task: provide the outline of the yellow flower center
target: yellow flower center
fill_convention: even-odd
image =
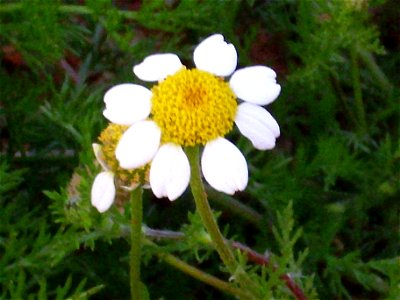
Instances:
[[[162,130],[162,142],[170,142],[185,146],[193,146],[199,144],[205,144],[209,141],[221,136],[225,135],[232,129],[237,108],[237,103],[236,98],[228,83],[222,79],[207,72],[196,69],[188,70],[184,68],[153,87],[152,106],[152,118]]]
[[[149,182],[149,173],[150,165],[148,164],[141,168],[130,170],[124,169],[119,166],[119,163],[115,156],[115,150],[122,135],[128,128],[130,126],[126,126],[114,124],[110,124],[107,128],[103,130],[99,137],[99,141],[101,142],[102,146],[102,158],[107,165],[114,174],[117,181],[118,186],[134,187],[138,184],[145,184]]]

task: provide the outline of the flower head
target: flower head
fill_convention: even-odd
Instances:
[[[102,167],[103,171],[97,175],[92,186],[91,195],[91,199],[92,205],[98,209],[100,213],[107,211],[114,202],[116,194],[116,187],[121,187],[127,190],[131,190],[141,185],[145,186],[148,182],[150,166],[147,164],[140,168],[129,170],[121,168],[115,156],[115,150],[121,137],[128,128],[128,126],[115,124],[111,124],[99,135],[99,140],[102,144],[93,144],[93,149],[96,159]]]
[[[232,130],[237,108],[237,103],[235,95],[227,83],[222,79],[213,75],[208,72],[196,69],[189,70],[182,68],[172,76],[169,76],[152,89],[152,107],[151,111],[153,121],[160,127],[162,134],[161,139],[163,143],[172,143],[183,146],[193,146],[201,144],[204,145],[220,136],[224,136]]]
[[[270,68],[263,66],[255,66],[236,70],[237,54],[234,46],[225,42],[222,35],[216,34],[209,37],[197,46],[194,52],[195,69],[186,69],[175,54],[157,54],[149,56],[141,63],[133,68],[134,74],[144,81],[157,82],[151,90],[132,84],[124,84],[113,87],[106,95],[105,100],[106,104],[105,117],[116,124],[131,125],[119,141],[115,154],[120,166],[126,169],[134,169],[147,164],[152,161],[149,178],[151,187],[157,197],[167,196],[171,201],[180,196],[188,186],[190,178],[190,165],[182,147],[204,146],[201,161],[203,175],[208,183],[217,190],[230,194],[242,190],[247,186],[248,172],[246,160],[236,146],[224,138],[236,124],[240,132],[250,140],[256,149],[265,150],[274,148],[276,139],[280,134],[279,126],[273,117],[261,106],[271,103],[278,97],[281,87],[276,82],[276,73]],[[231,75],[230,80],[226,82],[223,77]]]

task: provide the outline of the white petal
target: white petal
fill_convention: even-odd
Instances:
[[[248,138],[256,149],[263,150],[271,149],[275,147],[275,142],[276,138],[280,136],[280,129],[278,124],[269,112],[260,106],[249,103],[243,103],[238,106],[237,115],[236,113],[235,122],[239,129],[242,134]]]
[[[172,75],[182,68],[182,64],[178,56],[170,53],[164,54],[157,54],[151,55],[145,58],[143,62],[133,67],[133,71],[137,77],[144,81],[159,81],[165,79],[168,75]]]
[[[238,70],[233,74],[230,80],[230,86],[238,98],[259,105],[265,105],[271,103],[279,96],[281,89],[280,85],[276,83],[276,73],[270,68],[263,66],[252,66],[254,67],[249,67]]]
[[[150,180],[150,185],[154,193],[158,198],[167,197],[172,201],[178,198],[186,189],[190,180],[190,165],[187,157],[180,146],[170,143],[161,146],[153,160],[151,166],[149,178]]]
[[[202,172],[207,182],[216,190],[229,194],[233,194],[237,191],[241,191],[246,188],[248,180],[248,172],[246,160],[237,147],[227,140],[220,137],[206,144],[201,158]]]
[[[116,191],[114,183],[114,176],[112,172],[102,172],[97,175],[92,186],[91,193],[91,202],[94,207],[96,207],[99,212],[102,213],[108,210],[114,201]]]
[[[113,87],[107,91],[104,97],[104,101],[106,105],[106,109],[103,111],[103,115],[111,122],[122,125],[130,125],[137,121],[146,119],[149,116],[151,108],[151,102],[150,100],[152,95],[151,91],[144,87],[139,85],[126,83],[128,84],[121,84]]]
[[[119,142],[116,149],[116,157],[119,162],[121,167],[127,169],[133,169],[141,167],[150,162],[156,153],[159,147],[161,135],[161,131],[154,121],[140,121],[135,123],[124,133]]]
[[[93,151],[95,155],[96,159],[102,167],[104,171],[109,171],[109,168],[104,160],[103,161],[102,146],[100,144],[94,143],[93,142],[92,147]]]
[[[211,73],[218,76],[228,76],[233,73],[236,68],[237,62],[237,53],[235,48],[232,44],[228,44],[224,41],[224,37],[220,34],[214,34],[203,41],[198,45],[194,51],[193,58],[195,64],[197,68]]]

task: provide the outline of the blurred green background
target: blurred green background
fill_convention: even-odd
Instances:
[[[227,138],[237,143],[248,160],[250,175],[248,189],[235,197],[246,207],[241,207],[215,192],[210,192],[211,206],[220,213],[218,220],[228,235],[261,253],[272,253],[281,267],[280,272],[289,273],[311,299],[400,299],[400,227],[400,174],[399,118],[400,102],[400,2],[393,0],[276,0],[265,1],[179,0],[132,1],[124,0],[51,0],[0,1],[0,299],[129,299],[128,241],[122,230],[128,221],[127,211],[115,207],[103,216],[90,206],[90,187],[99,167],[94,161],[91,146],[107,123],[102,115],[104,92],[113,85],[124,82],[138,82],[131,69],[147,55],[158,52],[178,53],[185,65],[192,67],[192,50],[204,38],[214,33],[222,33],[238,50],[240,67],[258,64],[270,66],[276,71],[283,91],[277,101],[267,107],[281,126],[281,136],[274,151],[261,152],[254,150],[248,141],[235,132]],[[190,193],[173,203],[145,192],[144,222],[151,228],[182,231],[195,238],[182,241],[158,241],[161,248],[206,271],[228,280],[219,267],[218,256],[195,239],[203,230],[197,221]],[[154,248],[144,248],[143,278],[153,299],[234,299],[230,295],[222,293],[176,270],[161,260]],[[267,297],[294,299],[270,273]],[[301,228],[300,237],[292,233]]]

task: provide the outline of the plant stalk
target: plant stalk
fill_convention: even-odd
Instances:
[[[141,230],[142,224],[142,211],[143,207],[142,202],[142,188],[139,186],[131,192],[131,241],[130,264],[130,278],[131,300],[141,300],[141,287],[140,272],[141,250],[142,234]]]
[[[232,295],[238,297],[242,299],[251,299],[251,296],[246,292],[240,289],[233,286],[227,282],[222,280],[199,269],[195,267],[190,265],[184,261],[171,254],[164,252],[160,249],[156,254],[162,261],[190,276],[215,288]],[[160,248],[153,242],[150,239],[144,238],[142,243],[149,246],[156,247],[156,250]]]
[[[236,260],[232,250],[224,237],[220,231],[207,198],[201,175],[199,159],[199,146],[186,148],[186,153],[188,157],[191,169],[190,187],[194,198],[197,210],[207,231],[211,238],[214,247],[218,253],[222,261],[232,276],[234,276],[241,287],[242,291],[247,291],[252,294],[251,299],[259,299],[259,295],[257,295],[257,286],[249,277]]]
[[[211,208],[208,203],[207,196],[201,177],[199,161],[199,146],[194,146],[196,147],[187,148],[186,153],[189,159],[191,170],[190,186],[195,202],[197,210],[210,236],[215,248],[223,262],[231,274],[235,273],[237,267],[237,263],[230,247],[226,243],[224,238],[218,227]]]

